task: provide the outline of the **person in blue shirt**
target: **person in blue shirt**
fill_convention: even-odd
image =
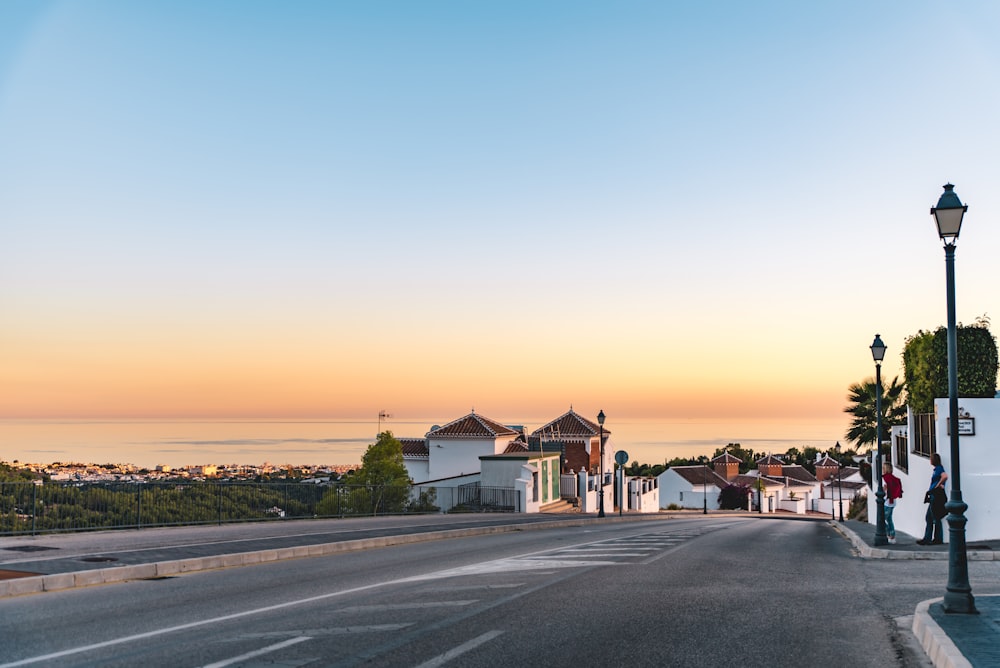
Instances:
[[[942,519],[945,513],[943,512],[946,496],[944,485],[948,477],[941,463],[941,459],[939,453],[933,453],[930,458],[930,462],[934,467],[928,492],[928,506],[925,516],[925,532],[923,538],[916,543],[922,545],[943,544],[943,536]]]

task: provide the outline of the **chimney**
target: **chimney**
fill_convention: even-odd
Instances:
[[[712,460],[713,466],[716,474],[730,482],[735,477],[739,474],[739,466],[742,461],[727,452]]]

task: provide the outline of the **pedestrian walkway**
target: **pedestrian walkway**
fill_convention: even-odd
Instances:
[[[915,611],[912,630],[934,665],[940,668],[985,667],[995,668],[1000,665],[1000,596],[978,596],[973,592],[977,614],[949,614],[944,611],[941,597],[920,602]],[[895,545],[875,546],[875,526],[864,522],[847,521],[835,524],[855,546],[860,556],[868,558],[949,560],[949,544],[920,546],[914,537],[897,532]],[[980,560],[1000,560],[1000,540],[967,543],[967,558],[970,562]]]

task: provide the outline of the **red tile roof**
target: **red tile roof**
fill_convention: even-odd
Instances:
[[[591,437],[600,434],[600,425],[581,416],[571,409],[568,412],[534,431],[531,435],[538,437],[547,437],[557,439],[568,437],[572,438]],[[604,431],[605,437],[611,433],[606,427]]]
[[[493,439],[501,437],[516,437],[518,432],[496,421],[477,414],[472,413],[468,415],[453,421],[443,426],[435,428],[427,434],[427,438],[440,438]]]
[[[812,475],[809,471],[800,465],[784,465],[782,468],[782,474],[786,477],[809,483],[813,483],[817,482],[816,477]]]
[[[404,458],[428,457],[429,454],[425,438],[398,438],[402,446],[402,451]]]
[[[714,463],[742,463],[743,460],[736,457],[728,452],[726,452],[721,455],[711,460]]]
[[[697,485],[712,484],[721,489],[727,487],[730,483],[724,478],[715,473],[714,469],[703,465],[697,465],[693,466],[673,466],[669,470],[674,471],[690,484]]]

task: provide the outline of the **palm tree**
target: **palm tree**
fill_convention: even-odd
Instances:
[[[876,390],[874,377],[849,386],[847,398],[850,403],[843,410],[853,416],[852,423],[846,434],[846,439],[857,444],[859,450],[865,446],[872,447],[876,441]],[[881,440],[886,440],[891,425],[906,424],[906,406],[903,400],[904,385],[900,383],[897,375],[887,387],[883,382],[882,409],[882,431]]]

